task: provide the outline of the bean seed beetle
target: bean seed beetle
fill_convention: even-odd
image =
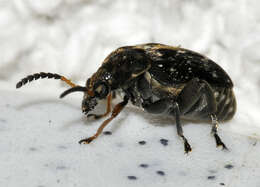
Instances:
[[[117,104],[113,109],[110,117],[104,121],[93,136],[80,140],[79,143],[84,143],[88,144],[98,137],[102,132],[106,125],[111,121],[122,111],[129,101],[134,105],[143,109],[149,113],[156,114],[174,116],[176,125],[177,133],[184,142],[184,149],[186,153],[192,150],[190,145],[184,135],[180,118],[208,122],[212,124],[212,128],[211,132],[215,139],[217,146],[222,146],[223,150],[227,148],[218,135],[217,131],[218,127],[218,121],[226,121],[230,119],[234,116],[236,109],[236,101],[233,90],[233,84],[230,78],[222,68],[210,59],[196,52],[182,48],[155,43],[150,43],[138,45],[121,47],[112,52],[104,61],[99,69],[86,82],[86,86],[80,86],[73,83],[68,79],[63,76],[56,74],[42,72],[27,76],[17,83],[16,88],[19,88],[27,83],[40,78],[50,78],[59,79],[66,82],[71,88],[63,92],[60,96],[60,99],[73,92],[83,92],[82,112],[97,119],[107,116],[111,111],[111,102],[113,93],[120,93],[124,95],[123,101]],[[103,114],[89,114],[95,107],[100,99],[107,99],[107,111]]]

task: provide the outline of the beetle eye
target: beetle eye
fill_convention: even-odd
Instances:
[[[102,99],[103,98],[104,98],[108,95],[109,91],[109,88],[107,84],[103,82],[99,83],[97,83],[94,87],[95,96],[96,96]]]

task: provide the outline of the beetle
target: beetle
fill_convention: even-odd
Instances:
[[[193,150],[184,135],[180,119],[193,120],[207,122],[212,124],[211,134],[215,137],[216,146],[222,146],[223,150],[228,148],[226,146],[218,135],[218,122],[230,120],[234,115],[236,111],[236,101],[233,90],[233,85],[232,81],[226,72],[212,60],[201,54],[187,49],[156,43],[149,43],[132,46],[126,46],[118,48],[107,56],[98,70],[91,77],[87,79],[85,86],[80,86],[73,83],[65,77],[54,73],[46,73],[42,72],[27,76],[17,83],[16,88],[19,88],[27,83],[40,78],[50,78],[59,79],[65,82],[72,87],[64,92],[60,95],[60,99],[73,92],[84,92],[82,103],[82,112],[89,115],[86,117],[93,117],[96,119],[107,116],[111,111],[111,102],[113,93],[119,93],[123,94],[123,101],[117,104],[113,109],[110,117],[104,121],[93,136],[80,140],[79,143],[84,143],[88,144],[98,137],[102,132],[106,125],[111,121],[122,111],[129,101],[134,105],[143,109],[149,113],[156,114],[173,116],[175,119],[177,133],[183,140],[185,154]],[[103,114],[89,114],[95,107],[101,99],[107,99],[107,111]]]

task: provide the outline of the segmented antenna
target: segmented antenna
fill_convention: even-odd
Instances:
[[[36,73],[32,75],[28,75],[28,76],[24,78],[16,84],[16,88],[19,88],[31,81],[36,80],[40,78],[46,78],[51,79],[49,78],[59,79],[65,82],[71,86],[71,87],[75,87],[77,85],[73,83],[68,79],[66,78],[65,77],[55,73],[51,73],[39,72],[41,73]]]

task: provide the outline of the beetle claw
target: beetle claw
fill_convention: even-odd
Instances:
[[[221,139],[218,135],[218,134],[215,133],[214,135],[216,142],[216,146],[218,147],[222,147],[222,150],[228,150],[228,149],[224,143],[223,143]]]
[[[216,146],[218,147],[222,147],[222,150],[228,150],[228,149],[224,143],[222,141],[221,143]]]
[[[83,144],[81,143],[86,144],[87,144],[91,143],[94,139],[94,137],[88,137],[90,138],[83,139],[79,141],[79,144]]]
[[[88,118],[98,119],[101,118],[101,115],[92,114],[88,114],[87,117]]]
[[[192,151],[192,149],[190,145],[189,144],[185,144],[185,153],[187,154]]]
[[[184,146],[185,154],[187,154],[192,151],[192,149],[190,145],[185,137],[182,137],[184,141]]]

